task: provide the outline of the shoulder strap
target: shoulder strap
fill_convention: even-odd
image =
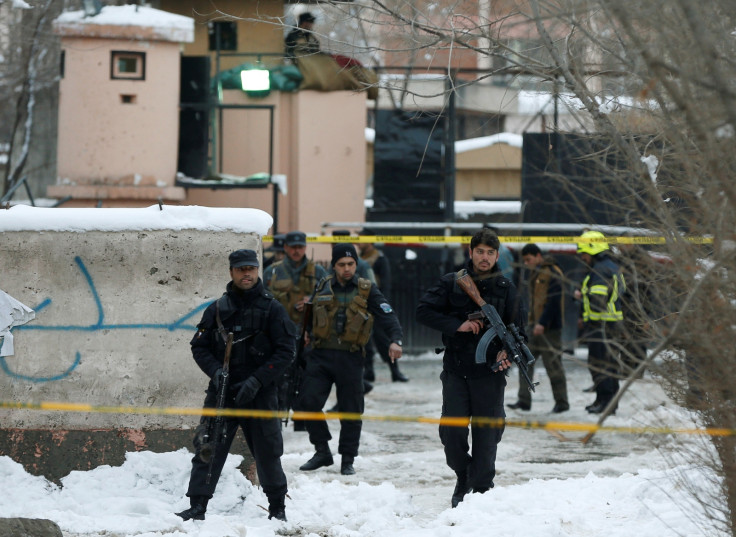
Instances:
[[[220,312],[220,303],[222,300],[226,300],[226,295],[224,295],[216,301],[216,320],[218,328],[218,332],[222,338],[227,345],[227,335],[223,324],[221,319]]]
[[[371,280],[363,278],[358,278],[358,287],[360,296],[367,300],[368,296],[369,296],[372,285]]]

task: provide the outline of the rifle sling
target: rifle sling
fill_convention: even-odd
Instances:
[[[225,330],[224,326],[221,320],[220,311],[220,298],[216,302],[216,320],[218,328],[218,331],[223,340],[224,343],[227,344],[227,334]]]

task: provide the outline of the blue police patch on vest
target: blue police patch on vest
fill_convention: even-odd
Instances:
[[[384,313],[391,313],[393,310],[389,303],[383,302],[385,303],[381,303],[380,306]]]

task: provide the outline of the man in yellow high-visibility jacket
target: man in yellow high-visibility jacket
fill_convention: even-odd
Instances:
[[[588,346],[588,362],[596,393],[595,402],[585,408],[588,412],[598,414],[603,412],[619,390],[619,369],[617,357],[618,351],[614,342],[623,320],[623,314],[621,308],[621,296],[625,289],[625,283],[619,267],[610,256],[610,250],[603,234],[597,231],[587,231],[580,236],[591,241],[577,243],[577,252],[588,267],[588,273],[582,282],[581,289],[575,291],[575,297],[582,301],[583,308],[582,315]]]

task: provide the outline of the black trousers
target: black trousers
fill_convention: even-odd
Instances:
[[[612,399],[619,389],[619,363],[617,358],[618,352],[616,337],[620,332],[616,323],[598,322],[589,324],[589,330],[587,334],[588,346],[588,366],[596,389],[597,401],[606,403]]]
[[[224,442],[217,443],[213,456],[210,480],[207,484],[207,477],[210,471],[210,464],[202,461],[199,455],[201,446],[196,446],[196,453],[192,460],[192,467],[187,497],[200,496],[212,498],[232,443],[239,427],[242,429],[249,449],[255,460],[257,475],[264,492],[269,500],[283,498],[287,492],[287,481],[281,463],[281,456],[283,452],[283,440],[280,420],[276,418],[261,419],[253,418],[225,418],[226,437]],[[275,384],[261,389],[254,400],[249,404],[248,408],[263,410],[276,410],[277,392]],[[215,408],[216,394],[208,389],[204,404],[204,408]],[[201,423],[208,419],[203,417]]]
[[[313,349],[309,356],[297,405],[298,410],[308,412],[321,412],[328,398],[334,383],[336,389],[337,401],[340,412],[362,414],[364,410],[363,375],[363,353],[326,349]],[[341,429],[339,438],[338,451],[341,455],[357,456],[362,426],[362,420],[340,420]],[[310,442],[314,445],[328,442],[332,438],[326,420],[305,420]]]
[[[463,472],[469,471],[469,485],[475,489],[486,489],[492,487],[495,474],[495,463],[498,445],[503,435],[504,427],[496,428],[472,425],[469,430],[472,435],[472,454],[470,451],[468,427],[449,426],[441,425],[439,429],[439,435],[444,448],[447,465],[459,475]],[[503,404],[506,381],[504,373],[498,373],[478,378],[469,378],[444,370],[440,376],[442,383],[442,417],[482,417],[505,418]]]

